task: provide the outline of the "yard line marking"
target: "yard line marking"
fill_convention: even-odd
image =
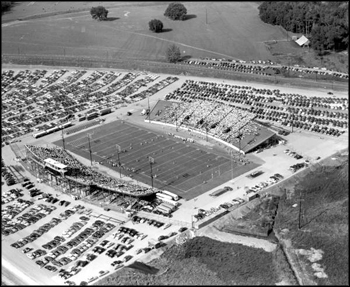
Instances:
[[[127,158],[131,158],[131,155],[135,155],[139,153],[140,151],[140,149],[137,149],[132,152],[127,152],[130,156]],[[124,162],[127,164],[133,163],[135,159],[139,159],[141,157],[139,156],[135,157],[134,158],[129,160],[130,161]],[[112,146],[113,147],[109,147],[105,149],[105,151],[111,149],[111,151],[115,148]],[[154,142],[154,145],[158,145],[160,143],[158,142]],[[154,150],[147,153],[147,155],[154,152]],[[114,142],[115,142],[115,139],[110,140]],[[143,158],[146,154],[143,154],[142,157]],[[137,142],[136,145],[137,145],[141,142]],[[151,145],[150,145],[146,147],[151,147]],[[139,136],[142,138],[142,135]],[[130,140],[126,141],[129,142],[130,142]],[[136,138],[138,137],[133,137]]]

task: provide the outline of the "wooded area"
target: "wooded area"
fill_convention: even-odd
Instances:
[[[310,38],[310,44],[312,48],[321,53],[327,50],[342,51],[348,49],[349,26],[348,25],[348,2],[322,2],[318,1],[306,2],[263,2],[259,7],[259,16],[263,22],[274,25],[280,25],[288,31],[295,33],[301,33]]]

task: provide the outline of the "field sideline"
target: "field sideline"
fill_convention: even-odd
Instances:
[[[199,58],[200,57],[232,58],[245,60],[254,59],[266,59],[273,58],[265,46],[264,41],[273,40],[280,40],[286,37],[279,28],[262,23],[257,14],[257,3],[251,2],[188,2],[186,5],[189,18],[184,21],[171,21],[163,15],[168,4],[144,6],[126,6],[118,8],[109,8],[109,21],[98,22],[93,20],[87,11],[51,16],[44,18],[7,23],[2,25],[2,54],[38,54],[97,57],[108,59],[125,58],[147,59],[161,61],[165,60],[165,49],[171,42],[179,45],[183,56]],[[156,34],[148,30],[148,22],[154,18],[162,20],[165,32]],[[41,4],[36,2],[31,6],[38,5],[38,11]]]
[[[192,143],[187,143],[171,138],[166,135],[154,132],[137,126],[124,121],[118,120],[93,129],[89,130],[91,137],[90,141],[93,161],[98,162],[114,170],[120,172],[117,166],[113,167],[110,163],[118,163],[118,158],[116,144],[120,145],[122,151],[119,156],[121,164],[129,169],[122,169],[122,173],[147,184],[151,185],[151,169],[148,158],[150,156],[154,158],[155,162],[152,166],[152,173],[154,177],[154,186],[158,188],[164,189],[175,192],[182,197],[188,200],[193,198],[206,191],[214,187],[210,185],[206,186],[205,182],[210,181],[215,182],[215,187],[232,178],[231,159],[227,156],[218,155],[213,151],[208,150]],[[75,153],[88,159],[90,158],[89,147],[87,132],[82,132],[65,138],[65,145],[67,149]],[[251,163],[245,166],[241,166],[233,160],[232,164],[234,177],[258,166],[257,164]],[[64,145],[61,139],[52,143],[60,146]]]

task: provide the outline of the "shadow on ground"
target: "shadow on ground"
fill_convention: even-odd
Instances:
[[[120,19],[119,17],[109,17],[105,20],[103,21],[114,21]]]

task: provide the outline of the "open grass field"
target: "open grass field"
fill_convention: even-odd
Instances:
[[[147,184],[151,185],[151,167],[148,158],[150,156],[154,158],[155,162],[152,166],[153,182],[155,187],[165,189],[176,193],[180,196],[186,199],[190,199],[233,178],[232,175],[237,176],[250,170],[259,165],[252,163],[242,166],[237,162],[231,160],[229,156],[223,156],[193,143],[185,143],[174,138],[171,138],[164,134],[158,133],[145,129],[124,121],[119,120],[90,130],[88,134],[92,134],[90,142],[91,146],[93,160],[109,167],[119,172],[119,167],[110,165],[111,162],[118,163],[118,157],[116,144],[120,145],[122,151],[119,155],[120,163],[126,167],[121,169],[122,173]],[[89,159],[90,155],[89,150],[89,144],[87,136],[87,132],[82,132],[65,138],[65,145],[67,150]],[[62,147],[62,139],[53,143]],[[231,165],[233,169],[232,173]]]
[[[16,5],[13,11],[3,17],[15,19],[42,13],[63,12],[65,7],[70,13],[27,20],[4,23],[2,27],[2,54],[38,54],[94,57],[106,59],[128,58],[143,59],[161,61],[165,60],[165,50],[169,44],[174,43],[180,47],[183,56],[199,58],[203,57],[230,58],[247,60],[252,59],[273,59],[263,42],[270,40],[280,40],[286,38],[284,32],[277,27],[263,23],[258,16],[258,3],[252,2],[186,2],[188,19],[184,21],[171,21],[163,15],[168,5],[166,2],[147,2],[142,4],[135,2],[133,6],[126,2],[121,2],[119,7],[108,7],[112,5],[102,2],[69,2],[65,3],[51,2],[26,2]],[[109,21],[96,21],[92,19],[89,10],[98,3],[109,8]],[[164,25],[164,32],[156,34],[148,30],[148,22],[153,19],[160,19]],[[88,11],[72,12],[85,7]]]

